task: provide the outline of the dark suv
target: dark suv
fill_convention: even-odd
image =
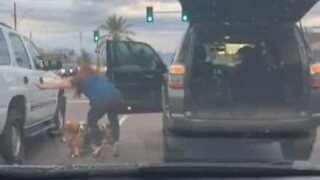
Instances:
[[[183,9],[189,15],[190,24],[183,41],[175,55],[168,73],[159,57],[151,47],[143,43],[131,42],[108,42],[107,48],[108,76],[125,94],[129,106],[136,107],[140,105],[157,109],[162,98],[163,121],[164,161],[177,161],[184,158],[186,147],[177,142],[185,135],[189,137],[201,135],[211,136],[231,136],[241,138],[248,137],[280,142],[283,155],[287,160],[306,160],[310,158],[316,136],[316,130],[320,121],[320,65],[312,59],[312,53],[305,38],[301,27],[296,24],[318,0],[267,0],[263,1],[249,0],[200,0],[196,2],[192,0],[180,0]]]

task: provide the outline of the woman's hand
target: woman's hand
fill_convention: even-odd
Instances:
[[[72,86],[69,80],[60,80],[58,81],[53,82],[51,83],[39,84],[35,85],[40,89],[42,90],[49,89],[67,89],[72,88]]]

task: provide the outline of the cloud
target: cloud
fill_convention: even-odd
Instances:
[[[32,32],[34,40],[37,44],[45,49],[50,48],[62,47],[80,49],[79,42],[79,33],[82,32],[83,36],[84,47],[90,51],[93,51],[94,47],[92,40],[92,31],[105,22],[106,18],[113,14],[121,15],[127,18],[129,23],[133,25],[132,28],[136,33],[134,39],[149,43],[157,49],[166,52],[173,52],[186,29],[187,23],[180,22],[180,13],[164,14],[156,13],[160,11],[180,11],[181,9],[178,0],[16,0],[17,4],[19,21],[18,24],[18,31],[26,35]],[[12,11],[13,7],[11,0],[0,0],[0,20],[10,25],[13,25]],[[320,4],[318,3],[304,19],[307,24],[313,25],[315,24],[320,25]],[[155,13],[155,22],[148,25],[145,21],[145,10],[146,6],[153,6]]]
[[[61,47],[80,49],[79,37],[79,33],[82,32],[83,36],[84,47],[93,52],[94,46],[92,39],[92,31],[105,22],[106,18],[113,14],[121,15],[127,18],[129,23],[133,25],[132,28],[136,33],[135,39],[141,41],[145,41],[151,44],[158,50],[166,52],[172,52],[180,38],[179,34],[184,32],[186,25],[187,24],[180,22],[180,14],[168,14],[170,15],[157,14],[156,11],[164,11],[181,10],[178,1],[166,0],[77,0],[16,0],[18,12],[18,31],[28,36],[32,31],[33,39],[41,48],[46,49]],[[10,25],[13,25],[12,11],[13,7],[12,1],[0,1],[0,20]],[[146,6],[154,6],[155,16],[155,21],[152,25],[145,22],[145,10]]]

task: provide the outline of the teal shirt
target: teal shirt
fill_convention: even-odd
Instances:
[[[108,81],[106,77],[96,75],[92,75],[84,79],[73,79],[71,82],[73,86],[74,86],[82,93],[88,98],[91,104],[100,100],[102,99],[100,98],[105,98],[111,96],[116,96],[119,92],[114,86],[113,84]]]

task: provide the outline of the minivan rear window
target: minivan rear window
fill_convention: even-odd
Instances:
[[[8,47],[3,34],[2,30],[0,28],[0,65],[6,65],[10,64],[10,56]]]

